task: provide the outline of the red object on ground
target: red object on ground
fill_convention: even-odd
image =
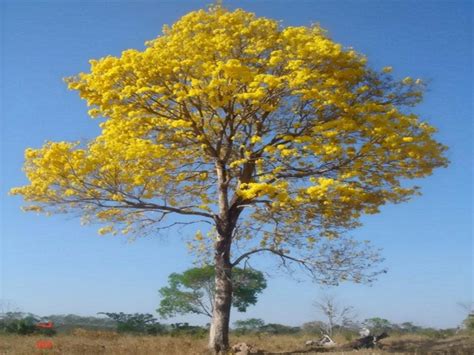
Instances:
[[[51,322],[41,323],[36,324],[36,325],[38,328],[47,329],[52,329],[54,325],[53,322],[49,321]]]
[[[39,349],[52,349],[53,347],[53,342],[49,340],[40,340],[36,342],[36,348]]]

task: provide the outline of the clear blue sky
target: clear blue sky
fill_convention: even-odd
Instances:
[[[110,54],[115,55],[128,48],[143,48],[143,43],[159,34],[163,24],[170,24],[189,11],[205,7],[210,1],[76,1],[2,1],[1,89],[1,298],[10,300],[23,310],[39,314],[68,313],[91,315],[100,311],[153,312],[159,303],[157,290],[166,283],[167,276],[172,272],[186,270],[192,262],[178,233],[171,232],[163,238],[143,238],[131,243],[120,237],[99,237],[95,226],[81,227],[78,219],[68,216],[45,217],[21,212],[21,198],[7,196],[8,189],[26,182],[21,170],[24,148],[41,146],[45,140],[74,140],[93,137],[98,133],[97,122],[88,118],[86,105],[74,92],[68,92],[62,78],[88,69],[88,60]],[[472,1],[291,1],[223,1],[230,8],[241,7],[259,15],[282,20],[283,25],[308,25],[317,21],[328,30],[333,39],[366,55],[373,67],[394,66],[394,75],[420,77],[432,81],[424,102],[416,111],[439,129],[438,139],[450,147],[448,155],[452,165],[419,182],[424,195],[404,204],[384,207],[381,214],[364,218],[364,226],[351,234],[357,237],[372,240],[375,246],[383,247],[389,272],[371,287],[360,285],[346,285],[331,290],[343,303],[353,305],[361,318],[380,316],[395,322],[412,321],[419,324],[440,327],[457,326],[465,314],[455,303],[472,300],[473,269],[472,256],[472,94]],[[322,293],[321,288],[309,282],[297,282],[280,275],[274,275],[257,305],[246,314],[233,313],[232,320],[248,317],[262,318],[266,321],[296,325],[320,318],[311,303]],[[203,317],[178,317],[176,321],[207,322]],[[267,260],[263,259],[254,265],[263,269]]]

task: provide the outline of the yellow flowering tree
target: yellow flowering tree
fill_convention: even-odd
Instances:
[[[91,62],[90,71],[66,79],[69,88],[77,91],[90,107],[90,116],[100,118],[101,135],[89,142],[48,142],[40,149],[26,149],[24,170],[31,184],[11,190],[31,203],[24,209],[46,213],[79,212],[85,221],[104,222],[100,233],[128,233],[204,221],[214,226],[215,233],[209,236],[197,235],[196,242],[210,246],[216,271],[216,288],[209,346],[217,352],[227,349],[232,286],[230,276],[233,267],[251,256],[266,252],[302,266],[321,281],[335,283],[341,280],[368,281],[375,275],[364,273],[378,257],[366,248],[340,236],[343,231],[357,227],[360,215],[377,213],[382,204],[403,202],[416,193],[418,188],[401,183],[431,174],[434,168],[447,165],[443,146],[433,139],[434,128],[409,111],[421,100],[424,83],[410,78],[394,80],[389,66],[378,71],[367,66],[365,57],[332,41],[321,27],[283,27],[276,21],[241,10],[229,11],[219,5],[190,13],[170,27],[165,26],[162,35],[146,43],[146,50],[126,50],[118,57],[109,56]],[[182,216],[182,220],[169,220],[169,215]]]

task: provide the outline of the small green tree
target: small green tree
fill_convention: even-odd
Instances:
[[[132,314],[126,314],[122,312],[118,313],[99,312],[98,314],[103,314],[115,321],[117,324],[117,331],[120,332],[143,333],[147,334],[154,335],[160,334],[166,332],[166,327],[158,322],[151,314],[142,314],[138,313]]]
[[[405,323],[401,323],[398,327],[402,332],[411,333],[415,333],[423,329],[422,328],[422,327],[416,325],[411,322],[403,322]]]
[[[268,323],[259,328],[259,332],[270,334],[278,335],[285,334],[293,334],[298,333],[301,329],[300,327],[296,327],[288,326],[283,324],[275,323]]]
[[[30,314],[25,315],[20,318],[14,318],[8,319],[5,323],[4,329],[8,333],[13,333],[21,335],[28,335],[39,332],[39,329],[35,326],[40,320],[39,318]]]
[[[461,328],[462,329],[472,332],[474,331],[474,303],[472,302],[458,302],[458,306],[459,306],[467,313],[466,317],[462,323]]]
[[[265,322],[261,319],[257,318],[248,318],[250,319],[243,320],[239,320],[234,322],[234,331],[238,334],[246,334],[259,331],[265,326]]]
[[[467,317],[463,322],[463,326],[467,331],[474,332],[474,313],[470,313]]]
[[[215,288],[215,268],[211,265],[198,268],[191,268],[180,274],[176,273],[172,273],[169,277],[169,285],[160,289],[159,292],[162,298],[157,312],[164,318],[172,317],[177,314],[189,314],[187,313],[202,314],[212,318],[213,310],[213,304]],[[248,268],[243,269],[235,267],[232,275],[233,289],[233,295],[232,306],[236,308],[239,312],[245,312],[248,306],[257,304],[257,295],[263,291],[267,285],[263,273],[254,269]]]
[[[170,325],[171,328],[169,334],[172,336],[191,336],[191,337],[200,339],[205,338],[209,330],[208,326],[203,327],[201,326],[193,326],[186,322],[182,323],[174,323]]]

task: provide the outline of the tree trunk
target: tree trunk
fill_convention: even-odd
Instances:
[[[229,349],[229,327],[232,298],[231,266],[229,260],[225,256],[225,254],[216,253],[215,264],[216,273],[215,280],[215,293],[213,315],[210,329],[209,348],[217,354],[223,354]]]
[[[225,354],[229,348],[229,327],[232,298],[232,281],[231,277],[232,269],[232,265],[230,259],[230,255],[233,233],[241,211],[229,205],[228,192],[228,182],[225,164],[220,161],[216,163],[216,170],[218,181],[218,201],[219,213],[215,220],[218,238],[215,244],[215,255],[214,259],[215,267],[215,292],[213,308],[213,313],[210,330],[209,348],[217,354]]]

